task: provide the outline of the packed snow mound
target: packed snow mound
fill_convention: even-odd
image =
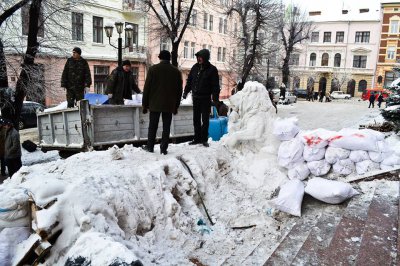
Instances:
[[[272,136],[273,127],[276,117],[275,111],[266,89],[260,82],[247,82],[246,83],[243,89],[229,98],[233,110],[230,115],[228,123],[229,133],[222,138],[222,142],[231,149],[247,149],[256,152],[266,146],[273,145],[274,139]]]

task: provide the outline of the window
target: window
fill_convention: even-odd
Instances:
[[[396,47],[392,46],[389,46],[387,49],[387,59],[395,59],[396,53]]]
[[[340,67],[341,63],[341,55],[340,53],[336,53],[334,59],[334,67]]]
[[[223,18],[219,18],[219,33],[222,33],[223,31]]]
[[[331,42],[331,32],[324,32],[324,37],[323,41],[324,43],[327,42]]]
[[[383,77],[382,76],[378,76],[378,80],[377,80],[380,85],[383,81]]]
[[[194,59],[195,57],[195,42],[191,42],[191,58]]]
[[[222,51],[222,62],[225,62],[226,58],[226,48],[223,48]]]
[[[391,20],[390,23],[390,33],[395,34],[399,33],[399,20]]]
[[[342,14],[348,14],[348,10],[342,10]]]
[[[321,66],[328,66],[329,62],[329,57],[328,53],[323,53],[322,56],[321,62]]]
[[[137,67],[131,67],[131,69],[132,75],[136,83],[137,85],[138,83],[138,76],[139,68]]]
[[[311,41],[313,43],[318,43],[319,41],[319,32],[312,32]]]
[[[208,25],[208,14],[204,12],[203,28],[204,29],[206,29],[207,31]]]
[[[309,65],[312,66],[316,66],[316,53],[311,53],[310,56],[310,61]]]
[[[213,15],[209,15],[209,30],[212,31],[213,31]]]
[[[21,12],[22,30],[22,34],[24,35],[28,35],[29,29],[29,16],[30,4],[26,4],[21,8]],[[44,13],[40,12],[38,23],[39,28],[38,31],[38,37],[44,37],[44,21],[43,14]]]
[[[189,43],[190,42],[186,41],[184,43],[184,58],[188,58],[189,52]]]
[[[357,43],[369,43],[370,33],[369,31],[364,31],[366,32],[356,32],[355,41]]]
[[[227,19],[224,19],[224,23],[223,32],[225,34],[227,34]]]
[[[167,37],[162,37],[160,40],[160,51],[162,50],[166,50],[170,51],[170,39]]]
[[[189,22],[189,25],[196,27],[197,25],[197,10],[195,9],[193,9],[191,14],[191,18]]]
[[[336,33],[336,43],[343,43],[344,41],[344,33],[343,31],[339,31],[337,32]]]
[[[218,62],[222,61],[222,48],[220,47],[218,47],[217,57],[217,61],[220,61]]]
[[[111,68],[108,66],[94,65],[94,92],[98,94],[105,94],[105,92],[107,84],[107,78],[109,74],[109,70]]]
[[[367,81],[365,80],[361,80],[359,81],[358,90],[360,92],[364,92],[366,90],[367,86]]]
[[[292,65],[298,66],[299,64],[299,54],[292,54],[290,58],[290,60],[289,64]]]
[[[79,41],[83,41],[83,15],[82,13],[78,13],[72,12],[72,40]]]
[[[353,58],[353,67],[356,68],[366,68],[366,66],[367,56],[361,56],[355,55]]]
[[[133,32],[131,41],[130,45],[128,42],[128,39],[126,33],[125,36],[125,45],[127,46],[129,45],[129,51],[132,52],[133,50],[133,45],[137,46],[138,42],[138,26],[139,25],[127,22],[125,23],[125,27],[129,25],[133,28]]]
[[[311,11],[310,13],[309,11],[309,16],[314,16],[321,15],[321,11]]]
[[[396,79],[396,76],[394,72],[392,71],[389,71],[385,72],[384,88],[385,87],[386,87],[390,86],[392,82]]]
[[[363,8],[358,10],[360,11],[358,12],[363,13],[368,13],[369,12],[369,8]]]
[[[96,43],[103,43],[103,19],[104,18],[100,17],[93,16],[93,42]]]

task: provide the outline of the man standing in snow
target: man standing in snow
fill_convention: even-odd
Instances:
[[[197,63],[192,68],[188,76],[183,96],[185,100],[190,91],[192,91],[193,105],[194,140],[188,143],[190,145],[201,144],[206,147],[208,147],[208,136],[209,120],[211,109],[211,95],[214,103],[219,103],[219,97],[220,89],[218,71],[216,67],[209,62],[210,56],[209,50],[203,49],[196,53]]]
[[[0,118],[0,152],[1,170],[1,176],[5,177],[6,175],[6,171],[5,173],[6,168],[4,156],[5,152],[5,144],[6,128],[3,126],[4,122],[3,118]]]
[[[72,53],[72,57],[68,58],[63,71],[61,81],[61,87],[66,88],[66,93],[68,108],[73,108],[76,102],[83,99],[86,88],[90,87],[92,82],[90,70],[89,66],[86,60],[81,57],[81,50],[79,47],[75,47]]]
[[[383,97],[382,93],[380,93],[378,99],[377,98],[378,103],[379,104],[377,104],[380,109],[381,107],[381,105],[383,101]]]
[[[149,152],[153,152],[160,115],[162,116],[163,128],[160,150],[161,154],[166,155],[169,141],[170,129],[172,118],[172,114],[177,114],[182,94],[182,76],[180,71],[174,66],[170,62],[171,55],[169,51],[162,50],[159,55],[160,63],[150,67],[147,76],[144,87],[142,105],[144,115],[150,109],[150,121],[148,131],[148,140],[147,145],[142,148]]]
[[[369,107],[367,108],[370,108],[372,104],[372,109],[373,107],[374,109],[375,95],[372,91],[369,98]]]
[[[22,152],[21,154],[20,137],[18,131],[14,127],[12,121],[4,118],[2,125],[6,128],[5,147],[5,151],[4,156],[9,175],[11,178],[15,172],[16,173],[20,169],[22,165],[21,158]]]

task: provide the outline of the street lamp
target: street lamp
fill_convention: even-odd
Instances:
[[[110,45],[118,50],[118,66],[122,66],[122,49],[130,46],[133,35],[133,28],[130,24],[125,27],[125,32],[128,40],[128,44],[124,47],[122,47],[122,39],[121,35],[123,31],[123,29],[124,23],[119,21],[114,23],[117,32],[119,36],[118,39],[118,47],[117,47],[112,44],[111,43],[111,39],[113,31],[114,26],[112,24],[108,24],[104,27],[106,34],[106,35],[109,39],[109,43]]]

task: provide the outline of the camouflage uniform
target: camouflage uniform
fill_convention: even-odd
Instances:
[[[90,87],[92,82],[90,70],[89,66],[86,60],[82,58],[76,60],[71,57],[67,61],[64,68],[62,75],[61,83],[61,87],[66,88],[67,92],[66,98],[67,96],[68,107],[74,107],[76,101],[82,100],[84,97],[84,87]]]

